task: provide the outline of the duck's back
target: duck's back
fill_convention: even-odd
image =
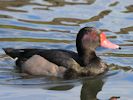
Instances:
[[[20,67],[21,67],[21,66],[23,63],[24,62],[34,55],[39,55],[44,58],[53,63],[59,66],[69,67],[68,65],[72,63],[73,62],[72,59],[73,59],[79,64],[81,64],[80,60],[77,53],[76,53],[72,51],[67,50],[55,49],[16,49],[8,48],[4,48],[4,52],[5,51],[7,55],[11,56],[12,58],[16,58],[16,57],[18,58],[16,62],[16,65]]]

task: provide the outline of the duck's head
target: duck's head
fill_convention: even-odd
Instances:
[[[115,49],[120,48],[120,46],[112,43],[107,39],[105,33],[100,31],[100,30],[97,29],[93,27],[85,27],[81,29],[77,35],[76,42],[77,50],[80,56],[81,55],[82,55],[84,51],[88,50],[93,51],[98,47],[101,46],[106,48]]]

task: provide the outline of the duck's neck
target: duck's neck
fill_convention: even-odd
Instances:
[[[94,50],[86,49],[88,50],[83,50],[85,51],[81,54],[83,55],[79,55],[82,62],[84,66],[88,66],[89,65],[95,61],[99,61],[100,59],[100,58],[96,56],[96,54]]]

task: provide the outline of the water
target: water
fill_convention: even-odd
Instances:
[[[100,76],[96,78],[86,78],[66,81],[61,79],[57,79],[50,77],[24,77],[19,73],[16,72],[14,68],[14,60],[7,56],[5,54],[1,48],[0,51],[0,100],[30,100],[28,99],[37,100],[94,100],[98,99],[103,100],[108,100],[111,96],[116,96],[120,97],[120,100],[133,100],[133,74],[132,70],[133,66],[133,10],[133,0],[0,0],[0,47],[3,48],[7,47],[22,48],[58,48],[71,50],[76,51],[75,46],[75,42],[76,34],[79,30],[81,28],[85,26],[93,26],[103,30],[107,35],[110,40],[115,43],[120,45],[123,48],[120,50],[97,49],[97,53],[106,63],[110,64],[114,64],[118,65],[118,68],[114,68],[114,70],[110,70],[105,76]]]

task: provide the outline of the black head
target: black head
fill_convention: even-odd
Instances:
[[[100,30],[95,29],[97,28],[91,27],[85,27],[81,29],[77,35],[76,42],[77,52],[78,50],[79,55],[82,55],[84,51],[89,50],[93,51],[97,48],[96,47],[100,46],[100,41],[99,34],[101,33]]]
[[[108,40],[107,39],[105,33],[100,31],[100,30],[97,29],[93,27],[85,27],[81,29],[77,35],[76,41],[76,45],[79,56],[85,55],[84,54],[84,52],[94,51],[96,48],[96,47],[101,46],[107,48],[115,49],[117,48],[121,48],[117,45],[112,43]]]

